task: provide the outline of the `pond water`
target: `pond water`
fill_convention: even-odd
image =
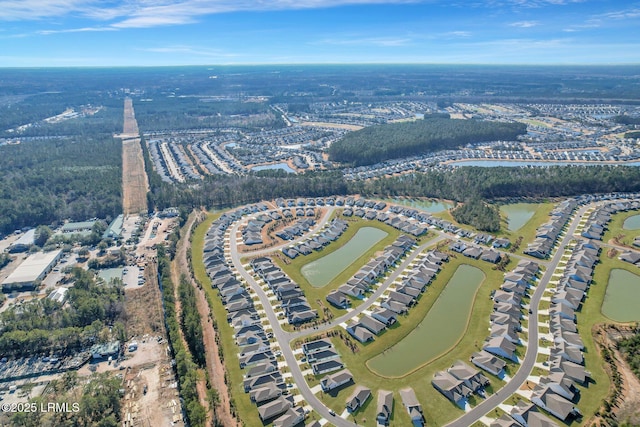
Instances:
[[[288,173],[295,173],[295,171],[285,162],[280,162],[282,163],[277,163],[273,164],[256,166],[251,169],[252,171],[271,170],[283,170]]]
[[[367,362],[369,368],[374,372],[382,376],[393,377],[404,376],[417,368],[451,349],[463,335],[466,330],[476,292],[484,280],[485,276],[481,269],[464,264],[459,266],[421,323],[402,340],[381,354],[371,359]]]
[[[500,207],[500,211],[506,215],[507,217],[508,230],[514,232],[518,230],[528,222],[534,214],[537,208],[537,204],[523,203],[518,203],[514,204],[508,204]]]
[[[106,269],[102,269],[98,270],[98,276],[104,279],[107,283],[111,281],[113,279],[122,279],[123,277],[123,268],[108,268]]]
[[[359,229],[356,233],[345,245],[333,252],[308,264],[304,265],[301,270],[302,275],[307,279],[312,286],[317,288],[324,287],[362,255],[373,246],[388,235],[388,233],[375,227],[364,227]]]
[[[615,321],[622,322],[640,321],[640,276],[623,269],[613,269],[610,273],[604,300],[602,306],[602,313],[607,317]]]
[[[623,224],[623,228],[627,230],[636,230],[640,229],[640,215],[635,215],[626,219]]]
[[[385,201],[395,204],[410,207],[431,213],[438,213],[449,209],[453,206],[451,203],[435,200],[416,199],[404,198],[393,198],[391,199],[386,199]]]

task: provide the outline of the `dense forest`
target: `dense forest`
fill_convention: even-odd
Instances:
[[[180,332],[180,322],[176,313],[176,302],[174,294],[174,284],[171,279],[171,271],[170,260],[163,246],[157,246],[158,252],[158,270],[165,314],[165,322],[169,337],[169,340],[175,361],[175,368],[178,378],[180,394],[187,417],[189,425],[199,427],[206,425],[206,410],[199,402],[196,387],[199,374],[198,366],[194,361],[188,349],[184,347]],[[192,308],[197,312],[194,305]]]
[[[490,232],[497,232],[500,228],[500,215],[498,207],[488,205],[487,203],[481,200],[474,198],[457,207],[451,211],[452,216],[458,223],[470,225],[479,230]]]
[[[31,141],[19,144],[0,146],[0,156],[4,159],[0,164],[0,233],[8,233],[24,227],[55,223],[67,218],[74,220],[84,220],[94,217],[104,218],[116,216],[121,213],[121,188],[122,176],[121,143],[110,136],[96,136],[92,138],[77,138]]]
[[[35,299],[19,306],[13,305],[0,314],[0,354],[17,357],[85,349],[98,341],[105,331],[105,326],[112,325],[121,320],[124,313],[124,298],[121,286],[106,286],[98,283],[92,273],[75,267],[72,273],[75,284],[68,292],[68,301],[64,308],[61,304],[48,298]]]
[[[443,198],[458,201],[463,201],[476,197],[486,200],[529,197],[534,198],[563,197],[599,193],[640,191],[640,168],[619,166],[555,166],[557,167],[534,168],[500,167],[494,168],[472,167],[463,167],[452,170],[431,171],[384,179],[350,183],[350,192],[370,195],[391,196],[403,196]]]
[[[521,123],[447,119],[435,117],[412,122],[394,123],[368,127],[355,132],[348,133],[340,140],[333,143],[329,149],[329,154],[332,161],[350,164],[356,166],[368,165],[396,158],[412,156],[440,150],[453,149],[472,143],[503,140],[515,140],[517,136],[526,133],[526,125]]]

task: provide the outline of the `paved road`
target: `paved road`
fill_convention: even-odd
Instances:
[[[538,353],[538,311],[541,298],[561,258],[568,243],[572,240],[580,219],[588,208],[582,206],[568,228],[565,236],[559,245],[552,259],[546,264],[547,268],[530,300],[530,306],[532,313],[529,317],[529,322],[528,326],[529,334],[528,348],[517,372],[505,386],[473,408],[469,412],[447,425],[451,427],[468,427],[492,410],[517,391],[530,375],[536,361]]]
[[[405,260],[370,297],[355,309],[331,321],[317,327],[294,332],[288,332],[283,330],[266,294],[252,276],[242,266],[238,252],[236,238],[241,222],[237,222],[231,227],[229,251],[227,255],[232,261],[235,268],[257,294],[273,329],[274,336],[280,345],[281,351],[302,396],[308,404],[322,416],[338,427],[351,427],[355,425],[349,421],[330,414],[328,409],[309,388],[290,346],[291,341],[330,329],[360,314],[371,306],[403,272],[414,259],[428,247],[437,242],[454,236],[438,231],[436,237],[423,244],[409,255]],[[538,263],[546,266],[546,270],[531,298],[530,305],[532,313],[529,317],[529,339],[525,355],[516,373],[505,386],[473,408],[468,413],[447,425],[454,427],[467,427],[492,410],[517,391],[530,375],[536,361],[538,352],[538,309],[541,298],[568,244],[572,240],[580,219],[588,208],[585,206],[580,209],[570,224],[552,259],[547,262],[542,261]],[[329,217],[327,213],[318,226],[324,225]],[[274,247],[258,253],[272,252]]]

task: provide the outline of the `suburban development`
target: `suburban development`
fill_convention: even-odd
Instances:
[[[2,425],[255,426],[617,426],[640,424],[640,105],[638,67],[552,69],[566,83],[562,92],[539,92],[548,78],[548,68],[461,68],[460,76],[440,67],[382,67],[310,67],[303,76],[296,68],[272,66],[69,70],[70,77],[49,80],[46,70],[0,70],[8,89],[0,89],[1,207],[0,397]],[[39,90],[24,90],[23,78]],[[444,83],[436,89],[427,82],[440,79]]]

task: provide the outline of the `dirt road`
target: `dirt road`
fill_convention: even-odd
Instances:
[[[177,249],[172,270],[175,271],[175,276],[178,277],[184,274],[189,278],[196,291],[197,301],[197,308],[202,320],[203,336],[206,355],[206,367],[212,387],[217,391],[219,400],[216,407],[215,416],[220,423],[226,427],[238,427],[242,425],[231,413],[229,398],[230,393],[225,382],[225,373],[224,366],[219,357],[218,346],[215,337],[216,333],[210,320],[210,312],[208,303],[204,292],[198,288],[192,277],[188,266],[187,255],[187,246],[192,228],[197,219],[205,214],[202,212],[194,212],[190,216],[186,225]]]
[[[144,162],[143,153],[139,136],[138,126],[134,113],[132,99],[126,98],[124,102],[124,120],[123,133],[115,136],[123,139],[123,152],[122,150],[123,162],[122,168],[123,174],[123,211],[125,215],[147,212],[148,208],[147,204],[148,180],[146,174]]]

